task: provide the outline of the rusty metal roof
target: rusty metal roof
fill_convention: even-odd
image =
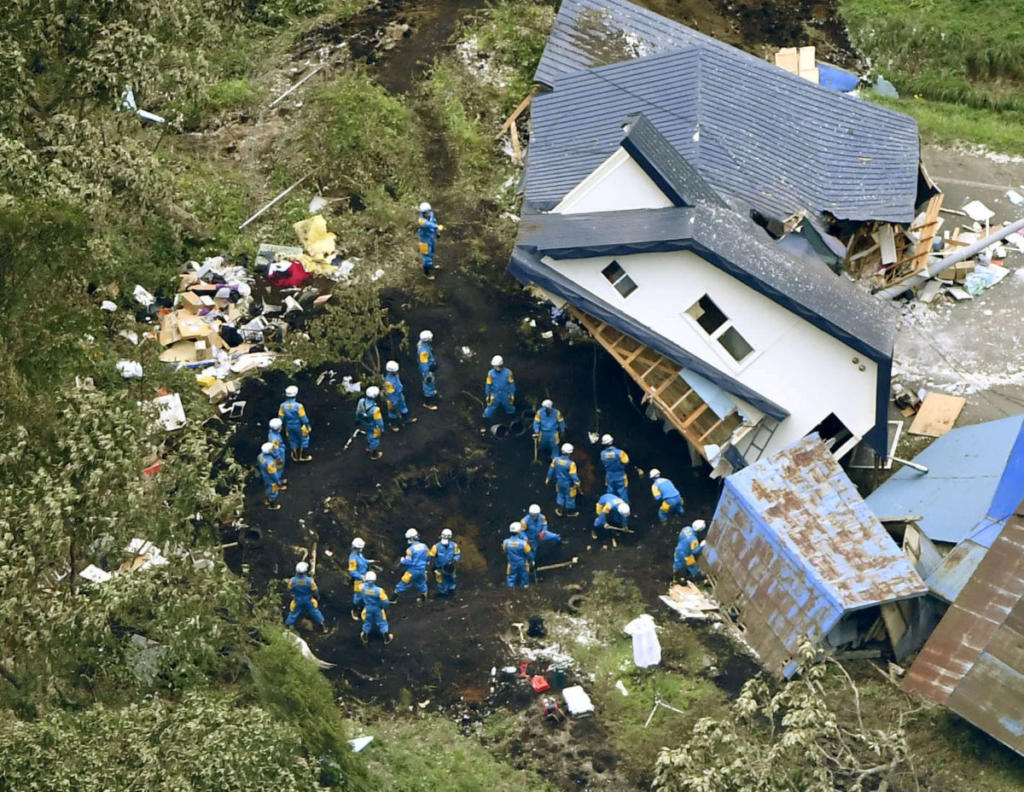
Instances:
[[[784,673],[803,635],[819,639],[826,635],[847,612],[924,595],[929,589],[859,495],[851,481],[815,434],[728,477],[708,535],[705,555],[716,584],[716,595],[725,606],[736,608],[747,639],[771,670]]]
[[[927,642],[910,669],[904,684],[907,690],[944,705],[1020,754],[1024,754],[1024,504],[1021,504]]]

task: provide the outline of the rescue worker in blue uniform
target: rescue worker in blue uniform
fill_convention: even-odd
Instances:
[[[408,545],[406,553],[399,562],[406,569],[395,589],[396,597],[393,602],[398,603],[398,597],[411,588],[415,587],[418,593],[417,602],[426,600],[427,590],[426,570],[429,560],[429,550],[426,544],[420,541],[416,529],[409,529],[405,535]]]
[[[440,540],[429,549],[428,554],[434,568],[434,573],[437,585],[436,596],[448,596],[455,593],[456,586],[455,566],[461,559],[461,552],[457,544],[453,539],[453,532],[446,528],[442,530]]]
[[[495,355],[491,361],[491,368],[487,375],[485,383],[485,400],[486,404],[483,414],[484,418],[490,419],[500,406],[507,414],[514,414],[515,410],[514,406],[516,387],[512,371],[504,367],[503,358],[499,355]]]
[[[261,446],[261,452],[257,458],[257,462],[266,493],[266,507],[271,510],[278,510],[282,507],[277,501],[281,490],[286,488],[281,482],[281,475],[273,455],[273,443],[267,442]]]
[[[595,508],[596,514],[591,533],[593,539],[598,539],[597,531],[609,527],[629,533],[628,523],[630,514],[630,505],[618,496],[611,493],[605,493],[598,501]]]
[[[691,577],[698,578],[702,576],[696,561],[696,556],[701,553],[704,543],[697,538],[697,532],[705,528],[705,520],[696,520],[693,524],[684,526],[680,532],[674,554],[673,565],[673,572],[675,576],[685,568]]]
[[[423,406],[429,410],[438,410],[436,401],[438,397],[435,378],[436,360],[432,349],[433,333],[429,330],[424,330],[420,333],[417,348],[417,359],[420,372],[424,399]]]
[[[545,485],[550,485],[554,478],[556,490],[556,508],[555,513],[559,516],[578,517],[575,500],[579,491],[580,481],[575,463],[570,459],[575,447],[571,443],[564,443],[561,448],[561,455],[557,456],[551,461],[545,480]]]
[[[386,372],[384,384],[384,390],[387,407],[387,413],[389,426],[392,431],[399,432],[402,423],[415,423],[417,419],[409,416],[409,412],[404,395],[404,387],[399,376],[399,365],[397,361],[391,360],[386,362]]]
[[[319,608],[318,598],[319,594],[317,586],[313,578],[308,575],[308,564],[300,561],[296,566],[294,576],[289,580],[288,587],[292,597],[288,615],[285,622],[286,626],[291,626],[303,616],[309,616],[318,626],[322,626],[324,621],[323,615]]]
[[[561,536],[549,530],[546,518],[542,513],[539,504],[531,504],[528,509],[528,513],[521,518],[522,534],[531,544],[535,551],[539,550],[541,543],[561,543]]]
[[[435,244],[438,233],[443,230],[444,226],[438,223],[431,206],[428,202],[422,202],[419,206],[419,216],[417,221],[419,252],[421,256],[424,275],[428,279],[433,280]]]
[[[549,460],[557,456],[559,443],[566,431],[565,423],[561,413],[553,407],[553,402],[549,399],[545,399],[535,414],[533,424],[533,434],[537,447],[537,452],[545,454]]]
[[[504,540],[502,546],[507,558],[507,572],[506,581],[508,587],[520,586],[526,588],[529,584],[529,570],[534,561],[534,555],[533,548],[527,539],[521,536],[521,523],[517,521],[510,524],[509,529],[510,536]]]
[[[606,479],[606,491],[619,497],[628,504],[629,500],[628,489],[628,475],[626,471],[626,466],[629,462],[629,458],[625,451],[617,448],[613,445],[614,439],[610,434],[604,434],[601,439],[603,448],[600,457],[605,469]]]
[[[267,442],[270,442],[274,447],[273,454],[282,477],[281,481],[282,485],[287,483],[284,477],[285,465],[287,457],[285,441],[283,433],[283,423],[281,419],[274,417],[269,422],[269,426]]]
[[[380,459],[383,455],[380,447],[384,424],[381,411],[376,401],[380,393],[378,386],[369,386],[366,390],[364,395],[357,404],[355,415],[356,424],[365,432],[367,439],[367,445],[366,449],[372,460]]]
[[[372,571],[368,571],[364,577],[363,592],[363,603],[361,615],[363,622],[360,634],[361,641],[364,645],[368,644],[370,634],[376,627],[382,635],[385,644],[389,644],[393,639],[393,635],[389,630],[386,609],[390,603],[385,591],[376,584],[376,574]]]
[[[353,607],[351,613],[353,620],[361,620],[362,600],[362,591],[365,576],[369,568],[369,561],[362,555],[366,544],[361,537],[355,537],[352,542],[352,548],[348,560],[348,574],[353,586]]]
[[[655,501],[658,505],[658,518],[660,523],[665,523],[671,515],[680,515],[684,514],[683,500],[677,488],[669,479],[662,477],[658,469],[652,469],[649,474],[652,483],[651,490]]]
[[[298,462],[308,462],[313,459],[306,451],[309,444],[309,437],[311,433],[311,426],[303,405],[296,400],[298,393],[298,386],[291,385],[286,388],[285,393],[286,399],[279,407],[278,417],[283,420],[287,435],[288,444],[291,450],[292,460]]]

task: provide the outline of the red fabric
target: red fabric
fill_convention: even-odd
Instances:
[[[284,272],[276,272],[268,276],[270,283],[277,287],[286,287],[299,286],[312,276],[305,270],[300,261],[296,260],[291,260],[291,265],[290,269]]]

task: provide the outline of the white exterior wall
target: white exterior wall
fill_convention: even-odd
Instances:
[[[673,204],[641,167],[634,161],[624,149],[620,148],[563,198],[553,211],[564,214],[671,207]]]
[[[764,453],[779,449],[801,438],[833,412],[858,439],[875,425],[877,367],[876,363],[691,252],[665,252],[614,257],[638,287],[630,296],[623,298],[600,272],[613,257],[555,261],[547,257],[544,261],[610,305],[629,313],[634,319],[789,411],[790,417],[781,423]],[[754,350],[739,364],[691,318],[683,313],[706,292]],[[849,448],[835,448],[840,454]]]

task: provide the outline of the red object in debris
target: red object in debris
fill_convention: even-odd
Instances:
[[[152,465],[144,469],[143,472],[146,476],[151,476],[157,472],[161,469],[161,462],[158,461]]]
[[[515,675],[519,678],[525,679],[529,678],[529,673],[528,675],[527,670],[530,664],[529,661],[527,661],[520,664],[517,675]]]
[[[268,276],[268,279],[272,285],[282,288],[287,287],[298,286],[313,276],[305,270],[301,262],[296,259],[290,259],[291,265],[287,271],[281,272],[276,272]]]
[[[544,676],[540,675],[535,675],[530,680],[530,684],[535,692],[540,693],[550,689],[550,685]]]

